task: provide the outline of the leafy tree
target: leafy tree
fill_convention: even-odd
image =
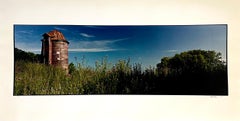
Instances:
[[[169,71],[178,73],[191,72],[210,71],[218,70],[223,67],[225,62],[221,61],[221,53],[217,53],[214,51],[196,50],[190,50],[192,51],[183,52],[179,54],[177,54],[173,57],[166,57],[162,58],[161,63],[157,64],[158,71],[162,71],[166,73],[162,73],[166,75]],[[159,72],[161,73],[163,72]]]
[[[172,57],[166,57],[162,58],[161,63],[157,63],[157,70],[160,76],[165,78],[160,78],[166,81],[165,85],[173,87],[170,89],[176,93],[176,92],[185,94],[190,92],[195,94],[199,93],[203,94],[203,92],[207,94],[211,93],[214,91],[218,91],[213,93],[227,93],[227,69],[224,61],[222,61],[221,54],[214,51],[198,50],[191,50],[189,51],[183,52]]]
[[[167,57],[165,57],[161,59],[161,63],[157,64],[157,69],[160,75],[161,74],[165,76],[168,75],[169,69],[169,59],[171,58]]]

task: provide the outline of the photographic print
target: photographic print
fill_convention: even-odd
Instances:
[[[113,95],[191,95],[228,95],[227,55],[227,24],[210,24],[208,25],[14,25],[14,95],[96,95],[100,94]]]

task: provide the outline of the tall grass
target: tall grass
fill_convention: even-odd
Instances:
[[[137,63],[133,64],[130,64],[130,59],[126,60],[120,60],[116,63],[112,64],[108,62],[107,58],[104,58],[100,61],[96,61],[95,67],[88,66],[84,63],[84,59],[82,59],[82,62],[78,63],[74,66],[70,64],[71,65],[70,74],[66,74],[66,72],[60,68],[42,64],[38,63],[27,62],[21,61],[15,61],[15,72],[14,91],[14,95],[73,95],[86,94],[208,94],[226,94],[227,84],[227,75],[226,71],[207,72],[201,73],[187,73],[183,74],[169,73],[163,73],[165,68],[158,70],[160,69],[151,66],[143,70],[141,64]]]
[[[80,94],[207,94],[224,95],[228,94],[227,71],[227,66],[219,60],[220,56],[213,51],[192,50],[192,51],[184,52],[180,54],[176,54],[175,56],[170,58],[168,57],[163,58],[156,68],[151,66],[147,68],[143,69],[140,63],[130,64],[130,59],[126,60],[120,60],[114,64],[109,63],[107,57],[105,57],[95,63],[95,67],[91,67],[86,64],[85,57],[81,58],[81,62],[77,62],[76,66],[73,63],[69,64],[69,74],[60,68],[42,64],[37,61],[27,60],[21,62],[22,58],[15,59],[15,68],[14,95],[50,95],[73,94],[77,95]]]
[[[63,88],[67,86],[69,82],[69,78],[63,70],[59,68],[56,68],[52,66],[48,66],[37,63],[26,62],[20,61],[16,61],[15,64],[15,75],[14,94],[17,95],[22,95],[41,94],[62,94],[72,92],[69,90],[65,90],[68,88]]]
[[[143,78],[144,73],[142,72],[140,64],[130,65],[130,60],[119,60],[116,64],[112,65],[113,64],[108,63],[107,58],[103,58],[102,60],[95,63],[95,68],[90,67],[84,64],[84,62],[78,63],[74,67],[75,69],[68,75],[60,68],[55,67],[42,64],[38,63],[34,63],[21,61],[15,61],[15,74],[14,95],[43,95],[73,94],[116,94],[139,93],[143,93],[145,89],[146,85],[145,85],[144,81],[148,81],[146,77]],[[145,74],[147,75],[154,72],[151,68],[150,71],[146,71]]]

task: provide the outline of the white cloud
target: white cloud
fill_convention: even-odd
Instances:
[[[111,46],[117,42],[122,40],[124,39],[117,39],[115,40],[102,40],[86,41],[79,41],[75,42],[77,41],[71,41],[70,39],[70,46],[73,48],[107,48]]]
[[[126,39],[122,39],[108,40],[103,40],[87,41],[71,42],[70,43],[70,47],[69,51],[88,52],[96,52],[113,51],[124,50],[126,49],[118,48],[116,46],[116,42],[118,42],[127,39],[125,38]]]
[[[83,27],[85,27],[97,29],[102,29],[104,27],[100,26],[102,27],[98,26],[94,26],[89,25],[85,26]]]
[[[28,30],[24,30],[20,31],[17,31],[18,34],[32,34],[33,32],[33,30],[27,31]]]
[[[78,49],[69,49],[70,52],[102,52],[113,51],[117,51],[117,49],[103,48],[82,48]]]
[[[34,42],[30,43],[16,42],[15,43],[15,47],[24,51],[29,52],[39,53],[41,50],[41,46],[38,46],[42,44],[40,43]]]
[[[96,36],[84,33],[80,33],[81,36],[89,38],[94,37]]]
[[[166,50],[166,52],[171,52],[169,53],[178,52],[178,50],[177,50]]]
[[[57,27],[52,27],[57,30],[61,30],[65,31],[66,29],[65,28]]]

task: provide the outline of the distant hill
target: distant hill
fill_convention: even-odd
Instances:
[[[23,60],[21,61],[36,62],[40,62],[41,58],[41,55],[39,54],[35,54],[31,52],[26,52],[20,49],[16,48],[14,48],[14,60],[16,61]]]

